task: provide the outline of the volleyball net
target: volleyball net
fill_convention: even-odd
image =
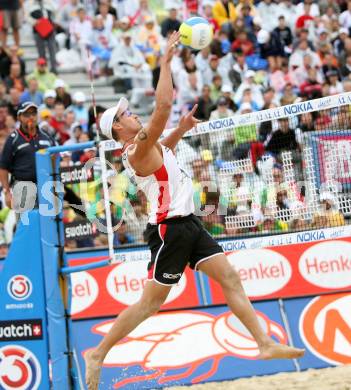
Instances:
[[[350,224],[351,212],[351,92],[254,112],[245,102],[239,114],[227,117],[227,107],[218,106],[212,117],[218,118],[200,124],[189,132],[177,145],[176,156],[181,166],[192,177],[194,190],[195,214],[199,216],[210,233],[216,237],[251,236],[340,226]],[[90,179],[72,184],[72,188],[83,200],[86,213],[86,222],[90,223],[95,246],[107,244],[108,235],[115,246],[143,243],[149,205],[145,196],[130,180],[124,170],[121,157],[121,144],[113,141],[100,141],[98,156],[85,172],[91,171]],[[67,211],[66,221],[71,229],[78,226],[77,221],[69,220]],[[69,163],[63,170],[70,175],[75,166]],[[72,243],[73,234],[66,239]]]

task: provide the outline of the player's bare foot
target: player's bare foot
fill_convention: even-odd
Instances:
[[[102,361],[94,354],[94,350],[89,350],[91,351],[86,352],[84,356],[86,368],[86,373],[85,378],[88,390],[98,390],[99,383],[100,379],[100,375],[102,363]]]
[[[302,357],[306,350],[298,348],[287,346],[289,345],[280,344],[272,342],[264,345],[265,346],[260,347],[260,354],[258,358],[263,360],[280,359],[292,359]]]

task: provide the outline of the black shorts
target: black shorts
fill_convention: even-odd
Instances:
[[[172,285],[178,283],[187,265],[196,270],[199,264],[204,261],[215,255],[223,252],[221,247],[207,231],[203,226],[199,218],[193,215],[166,220],[157,225],[148,224],[145,234],[151,253],[151,260],[148,266],[148,279],[153,280],[164,285]]]

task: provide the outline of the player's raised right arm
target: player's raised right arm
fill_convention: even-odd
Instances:
[[[170,64],[174,53],[174,50],[179,41],[180,36],[179,32],[174,32],[168,40],[165,52],[161,60],[159,81],[156,90],[156,98],[154,111],[146,128],[142,128],[138,133],[134,141],[136,148],[134,153],[135,157],[144,157],[158,141],[166,125],[171,112],[173,96],[173,87]]]

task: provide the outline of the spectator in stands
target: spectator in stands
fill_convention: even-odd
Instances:
[[[66,90],[67,87],[65,82],[61,79],[56,79],[54,86],[54,88],[56,92],[56,102],[62,102],[65,107],[66,108],[72,104],[72,100],[71,96]]]
[[[43,110],[47,110],[50,112],[50,116],[54,115],[53,114],[54,107],[56,98],[56,93],[54,90],[50,89],[45,92],[43,98],[44,98],[44,102],[43,103],[39,108],[39,115]]]
[[[135,242],[135,240],[133,236],[127,231],[127,226],[126,221],[122,220],[117,230],[114,234],[114,236],[113,243],[114,247],[119,247],[120,245],[131,244]]]
[[[21,94],[20,101],[22,103],[29,101],[33,103],[38,106],[40,106],[43,102],[43,93],[38,90],[39,86],[38,82],[35,78],[31,78],[27,80],[27,82],[28,86],[25,91]]]
[[[83,128],[86,133],[88,130],[88,122],[89,116],[87,108],[85,107],[86,97],[84,93],[79,91],[78,91],[74,93],[73,98],[73,103],[68,109],[74,112],[75,116],[75,120],[78,121]]]
[[[211,91],[209,85],[204,85],[202,89],[202,93],[197,102],[198,106],[195,116],[199,119],[202,120],[209,120],[211,113],[214,108],[214,104],[211,98],[210,93]]]
[[[5,78],[6,77],[10,74],[10,68],[12,64],[20,64],[21,72],[20,71],[21,76],[25,76],[26,72],[26,65],[24,61],[21,57],[20,55],[21,51],[18,46],[14,45],[11,46],[11,47],[4,52],[4,56],[0,59],[0,71],[1,77]]]
[[[92,53],[94,57],[93,69],[93,73],[95,77],[103,76],[107,76],[107,65],[111,57],[111,53],[113,48],[118,43],[114,40],[114,36],[112,34],[112,29],[109,29],[105,24],[106,22],[100,14],[95,19],[93,23],[93,28],[91,36],[91,40],[90,44]]]
[[[113,73],[115,78],[123,81],[127,90],[132,88],[132,96],[133,104],[139,104],[140,99],[145,92],[145,90],[151,89],[152,76],[150,67],[147,64],[141,52],[132,43],[132,37],[130,32],[125,32],[122,38],[122,42],[114,48],[112,52],[109,67],[113,69]]]
[[[71,19],[69,26],[69,30],[70,44],[72,48],[78,50],[80,53],[83,63],[87,63],[87,47],[91,41],[92,31],[93,27],[90,18],[87,16],[86,11],[84,6],[80,4],[77,7],[77,15]]]
[[[170,9],[169,10],[169,15],[161,24],[161,33],[164,38],[165,38],[171,33],[174,31],[178,31],[181,24],[181,23],[178,18],[178,13],[177,8],[176,8],[172,5]]]
[[[315,130],[314,125],[314,120],[313,113],[305,113],[299,116],[299,122],[298,129],[302,132],[308,132],[313,131]]]
[[[250,90],[251,92],[252,101],[254,101],[257,106],[257,109],[260,109],[263,105],[263,100],[261,88],[258,84],[255,83],[254,79],[256,75],[255,71],[249,70],[245,73],[245,78],[244,80],[240,85],[235,94],[234,99],[235,104],[239,107],[243,102],[244,91]]]
[[[217,0],[213,6],[213,17],[215,21],[219,24],[220,28],[225,30],[229,32],[231,29],[231,23],[235,21],[237,17],[237,13],[234,5],[232,1],[226,0]]]
[[[77,17],[78,13],[78,9],[81,4],[80,5],[80,0],[70,0],[64,4],[57,16],[58,16],[58,22],[62,28],[68,32],[70,27],[70,24],[73,18]]]
[[[0,132],[2,133],[7,130],[6,121],[6,119],[9,113],[9,107],[7,102],[5,101],[0,101]]]
[[[325,224],[323,227],[333,227],[342,226],[346,223],[343,215],[338,209],[335,197],[330,191],[325,191],[320,194],[320,208],[318,212],[314,216],[312,221],[312,225],[317,226],[321,219]],[[317,227],[321,227],[323,226],[319,226]]]
[[[5,48],[7,45],[7,39],[8,31],[11,26],[15,43],[18,48],[20,45],[20,36],[19,31],[21,22],[20,19],[20,13],[22,6],[22,0],[2,0],[0,3],[0,10],[2,13],[2,26],[0,32],[2,46]]]
[[[244,54],[241,49],[235,49],[237,50],[233,51],[232,55],[235,60],[235,62],[231,69],[229,69],[228,74],[228,76],[233,86],[234,91],[235,90],[240,86],[244,79],[246,73],[249,69],[248,70],[248,66],[246,63]]]
[[[254,54],[254,46],[251,40],[249,38],[248,40],[248,35],[246,31],[245,30],[241,30],[236,34],[236,38],[233,42],[231,46],[231,48],[232,52],[236,52],[239,48],[240,49],[244,56],[249,56],[253,54]]]
[[[350,32],[351,24],[351,1],[348,0],[347,3],[347,9],[339,15],[339,22],[341,26],[342,27],[348,29]]]
[[[16,89],[21,93],[24,91],[26,84],[25,80],[23,76],[21,76],[21,69],[20,64],[16,63],[13,63],[10,68],[10,73],[8,77],[6,77],[4,81],[8,92],[12,87]]]
[[[299,149],[299,146],[296,140],[295,132],[290,128],[289,119],[286,117],[278,120],[279,127],[276,131],[272,133],[271,137],[269,137],[266,146],[266,150],[271,152],[276,155],[278,155],[283,151],[295,151]]]
[[[65,108],[62,102],[56,102],[54,106],[53,115],[50,120],[49,124],[55,131],[56,137],[55,137],[59,144],[64,144],[70,137],[70,136],[65,119]]]
[[[207,66],[202,75],[202,77],[204,84],[208,84],[209,85],[211,84],[214,76],[219,73],[218,69],[219,65],[219,60],[218,56],[213,54],[214,55],[210,55],[208,63],[209,63],[209,66]]]
[[[13,116],[15,119],[17,116],[17,111],[21,103],[20,102],[21,93],[16,89],[15,88],[11,88],[9,92],[8,107],[9,114]]]
[[[39,85],[39,91],[45,93],[46,90],[50,89],[50,90],[54,89],[56,79],[57,79],[56,75],[53,73],[48,71],[47,67],[47,63],[45,59],[46,58],[39,58],[37,61],[37,65],[35,70],[27,77],[27,79],[34,78],[38,81]]]
[[[340,71],[342,78],[349,78],[349,77],[351,73],[351,54],[347,55],[345,64],[340,68]]]
[[[102,24],[106,30],[106,35],[110,35],[112,31],[115,21],[115,16],[110,11],[110,7],[113,9],[110,5],[109,1],[107,0],[100,0],[98,5],[97,18],[95,19],[100,19],[102,20]],[[114,12],[116,12],[115,9]]]
[[[33,27],[33,32],[38,52],[39,57],[46,59],[46,49],[48,49],[49,54],[51,71],[57,74],[56,53],[55,28],[55,16],[56,8],[52,0],[30,0],[30,2],[26,8],[28,15],[28,19]]]

